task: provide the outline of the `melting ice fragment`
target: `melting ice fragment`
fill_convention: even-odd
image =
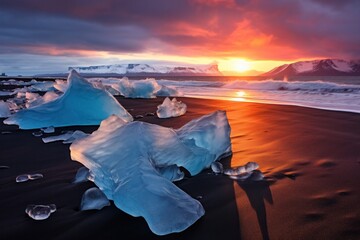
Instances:
[[[155,93],[159,91],[161,87],[154,79],[136,80],[127,80],[129,79],[125,77],[121,79],[120,79],[118,83],[115,83],[111,85],[112,88],[116,90],[122,95],[125,97],[130,98],[156,98]]]
[[[117,115],[127,122],[133,120],[132,116],[122,107],[112,95],[104,90],[93,87],[93,85],[79,75],[76,71],[72,70],[68,78],[68,87],[65,93],[61,96],[52,101],[34,107],[29,109],[23,109],[4,120],[4,124],[17,124],[22,129],[32,129],[52,126],[57,127],[61,126],[82,125],[98,125],[103,120],[113,114]]]
[[[71,158],[89,168],[93,175],[93,181],[118,208],[135,217],[142,216],[155,234],[162,235],[185,230],[204,215],[204,210],[200,202],[194,199],[171,182],[172,177],[164,177],[169,172],[174,173],[177,169],[171,166],[183,167],[188,170],[190,174],[194,175],[207,168],[220,157],[231,153],[230,128],[225,111],[218,111],[192,121],[177,130],[143,122],[138,121],[127,123],[116,116],[112,116],[102,122],[98,130],[87,137],[76,141],[70,146]],[[158,168],[163,168],[165,174],[163,175],[159,172]]]
[[[17,183],[21,182],[25,182],[29,180],[34,180],[38,179],[43,178],[43,175],[41,174],[23,174],[21,175],[20,175],[16,177],[16,181]]]
[[[211,165],[211,167],[212,171],[216,174],[220,174],[223,173],[224,169],[223,170],[223,166],[220,162],[216,161],[217,162],[213,162]]]
[[[93,209],[101,210],[103,207],[110,206],[110,202],[109,201],[103,192],[99,189],[95,187],[94,187],[85,191],[85,192],[82,197],[80,208],[81,211],[88,210],[95,210]]]
[[[77,172],[74,180],[73,183],[77,183],[84,182],[88,181],[89,171],[86,167],[80,167]]]
[[[57,141],[63,141],[64,144],[68,144],[71,143],[77,139],[80,139],[90,135],[79,130],[74,131],[76,132],[70,131],[69,131],[63,134],[56,136],[52,136],[44,138],[42,138],[43,142],[46,143]]]
[[[260,171],[257,171],[255,170],[259,168],[259,165],[255,162],[249,162],[243,166],[236,167],[230,168],[224,170],[224,174],[229,176],[231,179],[240,180],[250,179],[254,181],[258,181],[262,180],[264,176],[262,174]]]
[[[25,213],[30,217],[35,220],[42,220],[47,219],[50,215],[52,213],[56,211],[56,205],[54,204],[51,204],[47,205],[28,205],[26,209],[25,208]]]
[[[166,97],[163,102],[162,104],[157,107],[157,116],[160,118],[164,118],[177,117],[185,114],[187,109],[187,108],[186,104],[182,103],[181,101],[177,101],[175,97],[171,100],[167,97]]]
[[[10,114],[10,110],[9,107],[7,103],[1,100],[0,101],[0,118],[4,118],[9,117],[11,113]]]
[[[47,133],[54,133],[55,132],[55,128],[51,126],[50,127],[42,128],[41,129],[42,132]]]
[[[41,131],[35,131],[37,132],[33,132],[32,135],[36,137],[39,137],[43,135],[43,132]]]

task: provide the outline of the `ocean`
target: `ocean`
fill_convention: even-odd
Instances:
[[[175,88],[182,93],[186,97],[227,100],[232,101],[252,102],[272,104],[291,105],[322,109],[352,112],[360,113],[360,76],[344,77],[337,76],[335,77],[300,77],[289,79],[275,80],[264,77],[174,77],[170,78],[168,77],[154,78],[159,84]]]

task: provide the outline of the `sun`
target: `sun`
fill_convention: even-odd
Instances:
[[[240,59],[234,59],[236,60],[232,60],[230,64],[231,64],[231,67],[233,71],[239,72],[243,72],[249,70],[250,70],[250,63],[244,60]]]

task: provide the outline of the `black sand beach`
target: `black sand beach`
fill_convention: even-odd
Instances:
[[[206,212],[204,217],[183,232],[160,237],[153,234],[142,218],[133,218],[112,205],[101,210],[79,211],[81,197],[85,190],[93,186],[92,181],[76,184],[71,183],[80,164],[70,160],[69,146],[59,142],[44,144],[40,137],[34,137],[31,130],[20,130],[15,126],[0,125],[0,165],[10,167],[0,170],[0,239],[188,239],[360,239],[360,183],[359,179],[360,165],[360,114],[312,109],[300,107],[184,98],[177,98],[187,104],[188,110],[184,116],[168,119],[159,119],[155,116],[146,116],[146,113],[154,112],[163,99],[127,99],[119,98],[120,103],[134,116],[143,115],[144,117],[135,120],[159,124],[163,126],[177,128],[193,119],[220,109],[226,110],[232,131],[231,135],[233,155],[221,161],[224,165],[239,166],[251,161],[257,162],[267,181],[257,182],[238,182],[221,175],[215,175],[207,170],[194,177],[187,178],[177,183],[179,187],[202,203]],[[46,220],[36,221],[25,215],[25,209],[28,204],[50,204],[55,203],[58,209]],[[25,173],[42,173],[45,178],[21,183],[15,183],[16,176]],[[91,134],[98,126],[75,126],[73,127],[56,128],[56,136],[64,130],[82,130]]]

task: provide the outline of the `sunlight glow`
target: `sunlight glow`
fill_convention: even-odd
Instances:
[[[233,70],[234,71],[239,72],[243,72],[249,70],[250,70],[251,66],[250,68],[250,63],[244,60],[240,59],[235,59],[230,62],[231,67]]]

